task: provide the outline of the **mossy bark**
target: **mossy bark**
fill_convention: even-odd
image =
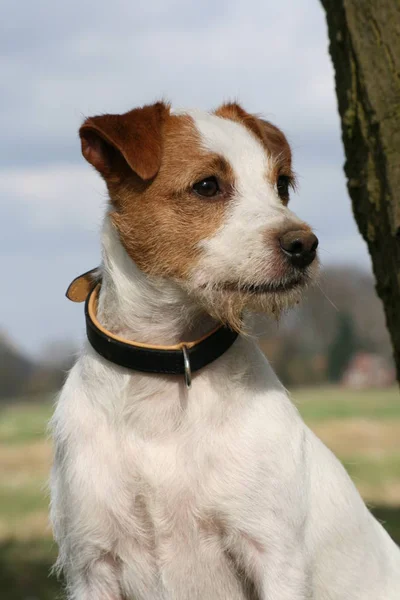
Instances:
[[[330,52],[335,70],[336,88],[346,160],[344,167],[355,218],[360,231],[368,246],[377,283],[377,291],[384,304],[387,324],[392,339],[398,379],[400,383],[400,0],[320,0],[326,12],[330,42]]]

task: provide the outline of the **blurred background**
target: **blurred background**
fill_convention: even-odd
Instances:
[[[320,284],[310,291],[302,305],[278,323],[265,323],[260,343],[309,425],[342,460],[367,503],[400,544],[400,403],[382,307],[375,291],[368,252],[355,226],[342,169],[344,160],[325,20],[319,1],[218,0],[189,3],[179,0],[154,0],[144,3],[116,0],[112,3],[70,0],[66,3],[3,0],[1,25],[0,144],[1,264],[0,327],[0,591],[5,600],[45,600],[57,597],[60,587],[48,571],[56,555],[47,521],[48,499],[46,485],[52,453],[45,431],[54,400],[84,336],[83,306],[70,304],[63,295],[71,279],[99,264],[99,230],[106,199],[103,182],[82,160],[77,130],[84,117],[105,112],[122,112],[160,98],[170,100],[174,107],[214,108],[224,100],[237,99],[247,111],[260,113],[283,129],[293,146],[295,168],[299,177],[299,192],[292,197],[291,208],[314,227],[319,239],[323,271]]]

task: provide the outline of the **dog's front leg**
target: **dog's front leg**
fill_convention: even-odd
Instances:
[[[243,479],[247,484],[246,490],[238,489],[236,496],[240,500],[235,504],[230,503],[230,513],[224,508],[221,520],[224,524],[227,551],[234,561],[238,574],[243,573],[254,585],[261,600],[312,600],[312,581],[309,554],[306,541],[309,505],[309,498],[307,488],[303,483],[307,478],[307,465],[304,459],[304,438],[302,431],[290,430],[290,453],[287,452],[286,438],[278,427],[279,437],[266,447],[258,464],[256,459],[250,456],[247,461],[248,465],[257,465],[257,471],[248,469]]]
[[[267,560],[263,566],[261,589],[261,600],[312,600],[311,579],[309,571],[305,563],[304,553],[299,550],[294,550],[287,552],[276,552]]]
[[[104,550],[106,546],[106,525],[104,519],[102,526],[91,526],[88,518],[79,510],[72,510],[73,506],[83,509],[88,496],[87,490],[83,498],[75,497],[70,493],[75,485],[66,486],[57,470],[53,468],[52,487],[52,504],[51,517],[55,538],[59,546],[59,555],[55,567],[58,572],[63,572],[66,581],[67,595],[68,600],[124,600],[119,587],[120,573],[120,568],[117,560],[108,552]]]
[[[96,559],[84,568],[79,570],[69,569],[65,569],[68,582],[68,600],[123,600],[117,576],[117,566],[114,561],[106,556]]]
[[[67,596],[69,600],[123,600],[120,585],[121,565],[115,551],[119,538],[118,521],[116,517],[122,495],[116,475],[117,469],[114,462],[118,454],[116,448],[112,444],[106,422],[99,419],[95,413],[85,420],[85,429],[80,416],[85,407],[85,394],[78,395],[74,404],[75,396],[71,396],[68,388],[61,395],[53,422],[53,430],[55,455],[51,478],[51,520],[55,539],[59,547],[59,552],[56,569],[65,575],[67,586]]]
[[[311,571],[305,544],[305,534],[304,527],[305,517],[300,498],[296,505],[289,518],[285,511],[280,514],[276,505],[274,512],[266,512],[259,522],[261,527],[259,532],[248,536],[247,551],[247,571],[253,569],[259,584],[260,594],[260,600],[313,600]]]
[[[232,560],[239,578],[243,581],[249,583],[258,593],[254,595],[260,600],[312,600],[311,581],[310,571],[303,545],[299,540],[302,535],[296,535],[295,530],[290,531],[277,522],[263,525],[268,528],[268,535],[260,535],[260,532],[252,531],[228,533],[225,539],[228,553]]]

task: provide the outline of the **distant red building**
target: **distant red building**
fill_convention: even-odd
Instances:
[[[371,353],[357,353],[350,362],[342,378],[341,383],[343,386],[354,389],[361,389],[375,387],[375,388],[388,387],[394,384],[396,380],[395,370],[388,362],[385,358],[379,355]]]

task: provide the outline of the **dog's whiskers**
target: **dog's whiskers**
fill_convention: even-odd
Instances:
[[[316,284],[322,294],[331,305],[338,313],[339,311],[339,310],[337,306],[334,303],[328,296],[322,288],[318,281],[316,281]]]

